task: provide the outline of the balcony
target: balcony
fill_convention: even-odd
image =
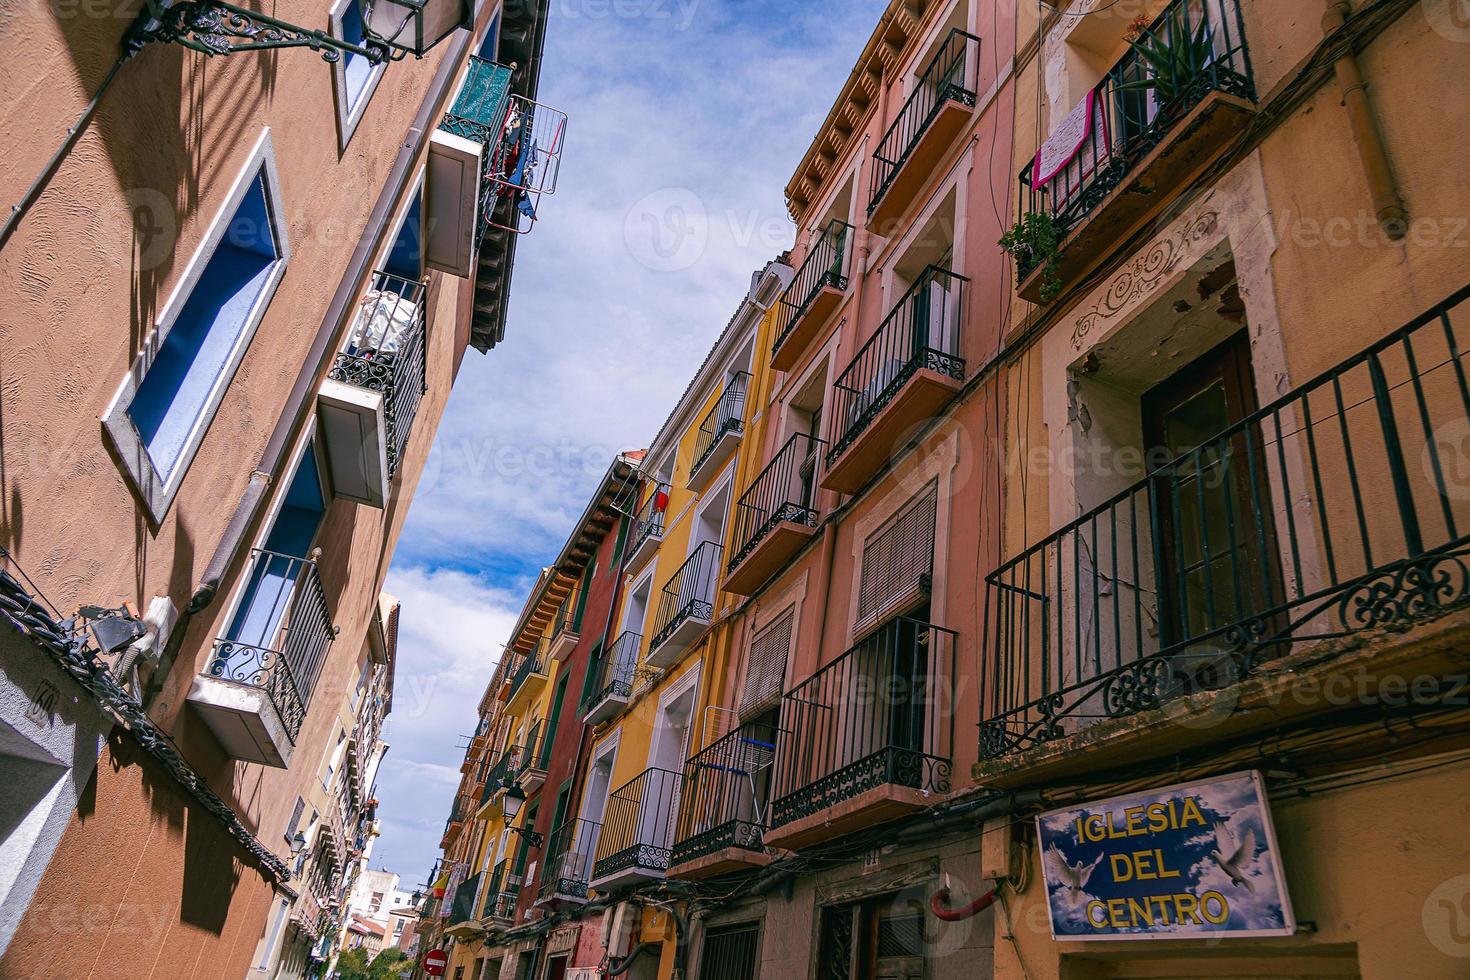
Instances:
[[[818,520],[815,499],[818,471],[827,446],[825,441],[799,433],[792,436],[742,496],[736,506],[732,543],[736,548],[721,587],[727,591],[748,596],[772,577],[814,535]]]
[[[698,494],[710,484],[734,451],[743,434],[745,399],[750,376],[747,372],[738,372],[729,379],[723,392],[702,421],[695,442],[687,487]]]
[[[601,657],[597,666],[599,675],[588,701],[583,718],[585,724],[595,726],[612,718],[625,707],[632,695],[643,637],[634,631],[625,631]]]
[[[899,218],[912,206],[927,182],[933,178],[947,152],[963,131],[976,105],[976,79],[978,74],[980,39],[956,28],[917,79],[913,92],[874,152],[867,225],[885,236],[891,235]]]
[[[827,470],[820,483],[824,488],[850,494],[862,488],[889,460],[892,454],[959,391],[965,374],[965,362],[958,354],[967,279],[933,265],[925,269],[834,383],[831,445],[827,454]]]
[[[554,619],[549,649],[550,659],[554,662],[560,662],[572,653],[580,640],[581,622],[581,591],[572,588],[564,599]]]
[[[487,773],[480,801],[482,807],[492,801],[500,792],[508,787],[513,777],[511,766],[514,755],[514,748],[505,751],[491,767]]]
[[[523,744],[512,749],[510,771],[513,779],[528,795],[535,792],[544,784],[552,740],[550,733],[544,732],[544,721],[538,721],[529,731]]]
[[[581,819],[571,819],[552,831],[548,841],[537,904],[561,907],[586,904],[601,825]]]
[[[459,939],[464,939],[483,933],[484,929],[478,918],[478,905],[482,873],[477,873],[461,882],[454,893],[449,914],[445,921],[445,933]]]
[[[482,916],[494,924],[503,926],[513,923],[523,881],[523,875],[511,873],[509,860],[502,860],[493,870],[492,877],[486,892],[485,907],[482,911]]]
[[[776,750],[777,731],[770,725],[746,724],[716,741],[690,759],[685,767],[681,805],[668,876],[672,878],[696,879],[764,866],[772,861],[765,849],[763,839],[770,803],[769,790]]]
[[[1021,207],[1025,213],[1049,216],[1056,232],[1060,256],[1055,264],[1053,292],[1081,278],[1107,252],[1171,199],[1240,135],[1256,112],[1254,83],[1238,0],[1220,0],[1219,4],[1174,0],[1073,113],[1091,113],[1077,145],[1057,149],[1055,165],[1044,150],[1020,174]],[[1047,273],[1034,256],[1017,257],[1018,293],[1030,302],[1041,302]],[[1173,57],[1175,71],[1159,75],[1141,49]]]
[[[1430,624],[1470,601],[1470,495],[1466,495],[1459,436],[1470,408],[1463,353],[1470,343],[1469,287],[1416,320],[1170,461],[1001,565],[986,577],[979,771],[996,786],[1037,775],[1062,775],[1078,764],[1098,768],[1255,736],[1259,730],[1358,704],[1385,720],[1384,706],[1409,702],[1377,693],[1377,685],[1464,672],[1450,651],[1466,649],[1462,617]],[[1338,685],[1356,692],[1349,700],[1306,694]]]
[[[669,866],[671,847],[679,803],[681,773],[650,767],[609,797],[597,846],[591,886],[603,891],[642,881],[662,879]]]
[[[548,678],[549,664],[547,646],[544,639],[537,638],[529,649],[519,654],[515,669],[511,674],[509,698],[513,700],[523,687],[533,691],[539,690]]]
[[[840,304],[849,284],[853,229],[848,223],[834,218],[813,242],[804,262],[777,302],[775,327],[776,337],[772,353],[772,367],[779,371],[790,371],[797,364]]]
[[[471,56],[464,87],[432,137],[426,175],[427,233],[425,256],[428,266],[458,277],[469,277],[473,270],[477,247],[488,231],[488,176],[510,104],[512,68]]]
[[[625,568],[630,571],[637,569],[655,552],[664,535],[666,510],[668,505],[671,488],[668,483],[658,483],[635,516],[632,537],[632,544],[627,553]]]
[[[698,546],[662,590],[654,624],[655,629],[646,661],[648,665],[659,668],[668,668],[703,635],[713,617],[716,582],[720,573],[722,546],[715,542],[706,542]]]
[[[188,699],[230,758],[286,769],[320,673],[336,633],[314,560],[256,549],[252,553],[241,598],[224,634],[216,639],[209,668],[194,679]]]
[[[334,497],[383,508],[389,496],[389,485],[399,465],[426,386],[427,367],[424,331],[425,283],[406,280],[382,271],[374,273],[372,287],[361,300],[345,349],[338,353],[319,394],[319,421]]]
[[[951,787],[955,632],[915,620],[897,617],[782,697],[780,720],[781,747],[775,765],[768,844],[796,848],[823,841],[934,805]]]

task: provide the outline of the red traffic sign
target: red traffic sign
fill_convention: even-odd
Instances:
[[[448,963],[448,955],[443,949],[435,949],[426,953],[423,959],[423,966],[426,974],[430,976],[442,976],[446,971]]]

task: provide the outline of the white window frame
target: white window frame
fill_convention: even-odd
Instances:
[[[155,523],[162,521],[180,487],[286,271],[291,255],[288,226],[270,130],[265,128],[252,149],[229,192],[157,318],[154,327],[101,419],[115,447],[122,467],[143,498]],[[152,362],[165,341],[223,239],[240,204],[262,175],[265,183],[266,208],[279,256],[248,317],[179,453],[173,472],[166,479],[157,471],[128,412]]]
[[[331,67],[333,83],[333,96],[337,126],[339,153],[344,153],[364,115],[387,66],[386,62],[371,66],[368,81],[356,106],[349,106],[344,53]],[[337,0],[330,10],[328,34],[339,40],[344,40],[343,12],[350,5],[356,4],[359,0]]]

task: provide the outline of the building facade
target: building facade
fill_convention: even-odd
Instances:
[[[0,233],[0,274],[11,314],[0,328],[18,355],[5,370],[4,652],[0,656],[0,772],[7,815],[0,874],[0,972],[7,976],[297,976],[320,969],[344,923],[342,909],[377,829],[372,789],[391,701],[397,608],[380,589],[453,380],[469,347],[487,351],[501,340],[515,244],[553,179],[561,143],[508,124],[533,105],[546,6],[451,3],[425,5],[405,32],[355,3],[228,14],[209,2],[121,17],[39,6],[19,12],[4,37],[6,134],[15,146],[0,171],[12,209]],[[538,174],[508,173],[506,153],[533,140],[556,149]]]

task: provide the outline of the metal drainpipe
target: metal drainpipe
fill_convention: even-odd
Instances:
[[[1342,96],[1342,105],[1346,108],[1361,163],[1380,228],[1391,241],[1404,239],[1408,229],[1408,214],[1395,184],[1388,156],[1367,95],[1367,87],[1354,54],[1350,45],[1333,65]],[[1329,38],[1342,29],[1351,13],[1351,5],[1345,0],[1327,0],[1321,23],[1324,38]]]

